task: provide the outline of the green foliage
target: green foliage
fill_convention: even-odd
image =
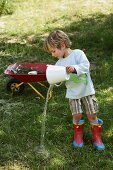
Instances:
[[[12,14],[14,11],[14,0],[1,0],[0,3],[0,17],[1,15],[5,15]]]

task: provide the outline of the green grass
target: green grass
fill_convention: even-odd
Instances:
[[[25,170],[61,169],[84,170],[113,170],[113,122],[113,118],[112,114],[113,110],[113,79],[112,75],[113,65],[113,4],[112,0],[91,0],[82,1],[84,0],[69,1],[67,0],[39,0],[35,1],[31,0],[18,0],[13,2],[14,7],[12,15],[2,15],[0,19],[0,86],[1,84],[0,93],[0,170],[4,169]],[[91,137],[90,125],[86,118],[86,122],[84,135],[85,145],[83,149],[73,149],[71,145],[73,135],[72,118],[69,107],[68,102],[65,98],[65,86],[55,87],[53,91],[53,95],[48,104],[46,124],[45,146],[49,153],[49,156],[45,155],[41,155],[36,152],[36,148],[40,146],[41,123],[45,100],[39,98],[35,92],[27,86],[23,94],[18,96],[12,96],[12,94],[6,91],[6,83],[9,78],[4,76],[4,71],[10,63],[20,63],[24,62],[31,63],[55,63],[55,60],[42,49],[43,41],[48,32],[55,29],[61,29],[67,33],[72,41],[72,49],[78,48],[82,49],[85,48],[88,59],[96,64],[96,70],[91,71],[91,75],[95,86],[97,99],[98,99],[100,108],[99,110],[98,117],[102,118],[104,122],[104,126],[102,136],[106,149],[101,152],[95,151],[92,145]],[[35,87],[39,88],[46,96],[46,91],[42,89],[35,83]]]

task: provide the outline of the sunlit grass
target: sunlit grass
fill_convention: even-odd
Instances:
[[[15,163],[11,165],[8,165],[0,167],[0,170],[29,170],[29,166],[28,168],[23,165],[21,164],[23,163]],[[15,160],[15,162],[16,162],[16,161]]]
[[[100,95],[101,101],[108,102],[112,101],[113,99],[113,88],[111,87],[109,87],[109,88],[101,90],[101,88],[98,92],[99,97]]]
[[[90,15],[92,15],[96,13],[98,14],[99,13],[107,15],[111,13],[113,9],[113,6],[112,1],[94,1],[96,0],[90,1],[82,1],[84,0],[78,1],[70,1],[66,0],[56,1],[52,0],[48,1],[48,2],[44,0],[40,1],[33,1],[27,0],[29,1],[21,1],[21,3],[16,2],[16,9],[12,16],[6,16],[1,17],[0,21],[4,23],[5,21],[4,26],[1,30],[1,33],[4,33],[10,35],[16,35],[21,36],[27,34],[34,34],[39,33],[45,30],[49,30],[58,27],[62,29],[65,24],[65,27],[72,23],[72,22],[76,20],[76,22],[81,20],[83,18],[88,17],[89,19]]]

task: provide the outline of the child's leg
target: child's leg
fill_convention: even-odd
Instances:
[[[79,147],[80,149],[83,145],[83,132],[84,124],[84,120],[81,120],[82,116],[82,114],[81,105],[79,100],[71,99],[69,100],[70,106],[70,107],[73,117],[73,121],[74,135],[73,146],[75,147]]]
[[[101,138],[101,134],[103,122],[102,120],[97,118],[96,113],[98,111],[97,108],[97,104],[95,96],[86,96],[88,97],[84,97],[83,102],[86,108],[87,113],[87,117],[91,124],[92,133],[93,137],[94,146],[95,146],[97,150],[103,150],[105,147],[103,143]]]
[[[76,124],[81,120],[82,116],[82,112],[80,99],[69,99],[69,103],[71,112],[73,117],[73,123],[77,123]]]
[[[73,122],[74,124],[78,124],[78,123],[81,119],[82,118],[82,114],[80,113],[76,114],[73,114]]]
[[[90,114],[87,114],[87,119],[88,117],[89,122],[93,122],[98,121],[98,119],[96,115],[97,114],[92,114],[94,113]]]

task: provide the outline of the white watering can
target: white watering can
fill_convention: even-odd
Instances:
[[[66,67],[62,66],[48,65],[47,66],[46,73],[46,77],[49,84],[56,84],[64,81],[69,80],[70,76],[71,75],[67,74],[66,69]]]

